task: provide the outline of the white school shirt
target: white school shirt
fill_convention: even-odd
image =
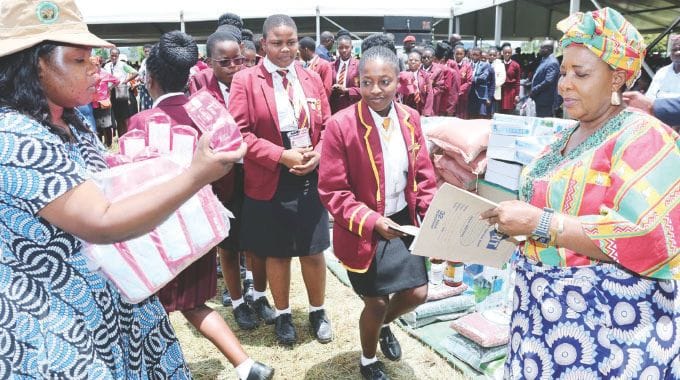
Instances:
[[[283,132],[293,131],[298,129],[298,120],[296,115],[299,115],[299,111],[292,106],[287,92],[283,85],[283,79],[277,70],[286,69],[288,70],[286,77],[291,85],[293,85],[295,108],[304,107],[307,114],[310,115],[304,92],[298,79],[294,61],[287,68],[281,68],[277,66],[265,57],[263,63],[266,70],[272,75],[277,113],[279,123],[280,131]]]
[[[391,120],[390,126],[386,132],[382,125],[384,118],[368,107],[375,125],[379,132],[381,147],[383,154],[385,186],[385,216],[390,216],[404,209],[407,205],[405,197],[405,190],[407,183],[407,177],[409,164],[407,148],[402,134],[399,120],[396,112],[394,103],[393,102],[387,118]]]
[[[229,101],[229,98],[230,94],[229,89],[226,85],[219,81],[218,80],[218,84],[224,99],[225,104],[228,108]]]

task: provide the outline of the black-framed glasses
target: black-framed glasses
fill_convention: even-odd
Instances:
[[[224,67],[228,67],[232,64],[237,65],[235,66],[241,65],[245,62],[245,57],[241,56],[233,58],[228,58],[220,60],[213,59],[213,61],[217,63],[219,66]]]

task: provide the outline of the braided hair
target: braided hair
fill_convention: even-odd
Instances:
[[[158,82],[162,90],[166,93],[183,91],[187,83],[191,67],[195,65],[198,60],[198,47],[192,37],[180,31],[172,31],[162,35],[159,42],[152,48],[147,61],[147,70],[149,74],[154,80]]]
[[[241,17],[233,13],[228,12],[223,14],[218,18],[217,27],[225,25],[230,25],[235,27],[240,30],[242,30],[244,25]]]
[[[386,63],[393,67],[397,76],[399,75],[399,59],[394,52],[384,46],[378,45],[370,48],[363,53],[360,60],[359,65],[359,71],[362,72],[367,62],[381,60]]]

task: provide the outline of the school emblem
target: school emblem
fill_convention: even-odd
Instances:
[[[39,21],[46,24],[50,24],[55,22],[58,18],[59,14],[59,10],[58,6],[54,3],[50,1],[44,1],[39,3],[36,9],[36,14]]]

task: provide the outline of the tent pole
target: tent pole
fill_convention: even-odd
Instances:
[[[456,34],[460,34],[461,24],[460,20],[460,16],[456,16],[455,19],[455,30]]]
[[[569,15],[573,14],[580,11],[580,0],[570,0]]]
[[[503,11],[501,6],[496,4],[495,9],[495,23],[494,38],[495,46],[500,46],[501,35],[502,29],[502,23]]]
[[[182,9],[180,12],[180,31],[184,33],[185,32],[185,28],[184,13]]]
[[[320,10],[318,5],[317,4],[316,11],[316,40],[318,46],[320,43]]]
[[[450,16],[448,26],[448,37],[450,38],[453,33],[454,14],[454,11],[453,6],[450,11]]]

